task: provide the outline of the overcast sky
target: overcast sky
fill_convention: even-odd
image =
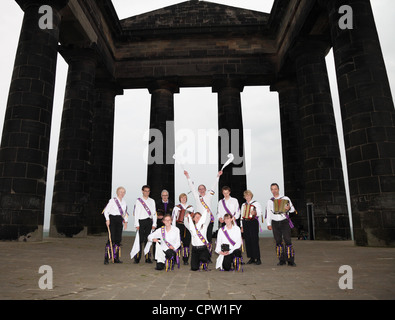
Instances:
[[[283,180],[278,95],[269,91],[269,87],[246,87],[241,95],[244,129],[250,133],[251,139],[246,142],[246,153],[248,166],[247,185],[254,193],[254,198],[264,206],[271,195],[269,188],[270,183],[277,182],[283,187]],[[125,198],[131,208],[137,197],[141,195],[141,186],[146,183],[146,164],[144,160],[147,148],[146,134],[149,126],[150,94],[145,90],[125,90],[124,95],[116,98],[113,175],[113,195],[118,186],[123,185],[127,191]],[[181,88],[180,93],[175,95],[175,122],[176,136],[186,129],[193,130],[196,145],[199,140],[198,130],[202,133],[206,131],[218,129],[217,118],[217,94],[211,92],[211,88]],[[23,15],[22,11],[15,1],[0,1],[0,39],[3,47],[0,53],[0,135],[2,134],[3,122],[14,61]],[[49,222],[57,148],[67,71],[67,65],[59,55],[53,112],[52,129],[48,175],[46,208],[44,228],[48,228]],[[394,93],[395,83],[395,45],[393,39],[395,3],[393,0],[371,0],[392,90]],[[182,2],[178,1],[154,0],[145,1],[113,0],[114,5],[121,19]],[[207,155],[207,164],[185,165],[196,183],[211,186],[217,171],[217,163],[211,164]],[[222,0],[212,2],[270,13],[273,1],[265,0]],[[340,121],[337,88],[332,52],[329,53],[327,61],[335,112],[338,122]],[[181,192],[189,191],[186,180],[179,166],[176,166],[176,200]],[[215,147],[208,151],[217,157],[217,151]],[[134,231],[133,222],[127,228]],[[340,144],[344,157],[343,140]],[[341,126],[338,126],[338,130],[342,137]]]

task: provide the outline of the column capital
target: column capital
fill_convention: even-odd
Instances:
[[[231,78],[227,78],[217,77],[219,78],[214,77],[212,87],[212,92],[218,92],[224,89],[225,88],[233,88],[237,89],[241,92],[243,92],[244,88],[245,79],[243,78],[237,77]]]
[[[103,93],[110,93],[114,95],[115,96],[124,94],[124,89],[114,80],[104,79],[100,78],[95,80],[95,87],[98,92]]]
[[[57,10],[61,10],[62,9],[68,4],[69,0],[51,0],[50,2],[47,0],[15,0],[24,12],[25,11],[30,7],[33,6],[39,7],[37,6],[48,5]]]
[[[96,65],[98,61],[98,55],[96,49],[96,44],[92,44],[88,47],[63,46],[61,44],[58,48],[59,52],[66,61],[69,64],[75,61],[84,61],[88,60],[93,61]]]
[[[172,79],[160,80],[155,80],[149,81],[148,85],[148,89],[151,94],[156,90],[161,89],[167,90],[174,94],[175,93],[179,93],[180,88],[178,84],[178,80],[176,78]]]
[[[289,75],[281,77],[279,77],[276,81],[271,84],[270,89],[271,92],[281,92],[291,90],[298,90],[297,79],[296,74],[289,74]]]
[[[294,45],[289,51],[289,57],[293,60],[295,60],[302,56],[320,55],[324,57],[327,55],[331,48],[331,43],[328,41],[326,41],[320,37],[310,37],[308,38],[301,38],[297,39]]]

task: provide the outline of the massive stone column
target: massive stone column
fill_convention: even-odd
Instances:
[[[295,226],[293,230],[296,237],[302,229],[307,233],[308,227],[306,213],[306,204],[304,192],[305,188],[304,177],[304,156],[302,151],[304,147],[303,143],[301,123],[299,115],[299,89],[297,84],[296,75],[288,75],[288,76],[278,80],[275,84],[271,86],[271,91],[277,91],[279,96],[281,130],[282,152],[284,180],[284,189],[279,193],[287,195],[291,199],[294,206],[298,213],[292,216],[292,220]]]
[[[337,1],[322,1],[328,11],[331,27],[331,34],[336,68],[346,150],[353,223],[355,244],[365,246],[395,246],[395,118],[394,105],[370,2],[369,0],[359,0]],[[353,19],[348,21],[348,26],[353,29],[340,29],[339,20],[342,15],[338,13],[341,5],[347,5],[347,13],[351,15]]]
[[[85,236],[87,232],[87,205],[89,198],[89,175],[91,163],[91,148],[94,93],[94,89],[96,66],[96,55],[93,49],[88,48],[78,49],[61,48],[61,52],[69,66],[63,110],[56,169],[50,227],[50,236]]]
[[[53,15],[52,29],[40,29],[39,20],[42,16],[39,12],[40,6],[46,5],[47,1],[32,0],[27,1],[19,0],[17,2],[25,13],[18,45],[7,105],[5,120],[0,151],[0,239],[13,240],[17,239],[28,240],[41,240],[43,226],[49,145],[57,58],[57,46],[59,39],[59,27],[61,19],[60,11],[69,1],[50,1]]]
[[[314,203],[315,225],[315,233],[316,239],[328,240],[343,239],[350,239],[351,235],[348,216],[346,195],[337,133],[329,83],[325,60],[328,47],[325,43],[310,41],[302,41],[295,46],[293,54],[295,61],[297,79],[299,90],[299,113],[303,136],[305,181],[305,194],[306,202]]]
[[[123,90],[118,87],[116,83],[106,80],[96,81],[96,100],[93,107],[92,130],[91,159],[89,177],[90,186],[89,191],[90,195],[87,213],[87,229],[88,234],[97,234],[106,231],[103,216],[100,214],[112,196],[112,175],[113,153],[114,120],[115,106],[115,96],[123,94]]]
[[[231,188],[233,197],[237,198],[240,204],[244,202],[243,193],[247,188],[246,177],[246,166],[244,144],[243,122],[241,104],[241,98],[240,94],[243,90],[244,86],[241,80],[237,79],[219,79],[214,81],[212,91],[218,93],[218,107],[219,153],[218,165],[219,163],[219,170],[228,159],[227,155],[232,152],[235,157],[234,162],[224,169],[224,173],[221,177],[219,184],[219,199],[222,198],[221,192],[221,188],[226,185]]]
[[[147,183],[151,188],[151,197],[159,201],[161,192],[164,188],[169,191],[169,198],[174,200],[179,198],[175,196],[174,179],[174,161],[172,157],[175,152],[174,114],[174,93],[179,93],[179,88],[175,81],[157,80],[150,85],[149,90],[151,94],[150,134],[148,161]]]

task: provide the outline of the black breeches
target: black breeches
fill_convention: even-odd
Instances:
[[[272,226],[273,234],[276,244],[276,249],[277,255],[280,261],[285,261],[294,262],[294,250],[292,245],[291,236],[291,229],[289,225],[289,221],[286,219],[280,221],[276,221],[272,220]]]
[[[196,247],[192,246],[191,265],[191,269],[192,271],[196,271],[199,269],[200,265],[200,263],[206,263],[208,262],[210,258],[210,254],[206,246],[202,247]]]
[[[259,237],[259,221],[256,219],[252,220],[243,220],[243,230],[246,247],[247,257],[255,259],[260,259]]]
[[[281,221],[272,221],[272,226],[273,234],[276,244],[277,245],[282,244],[283,240],[286,245],[290,245],[292,244],[291,239],[291,231],[288,220],[286,219],[285,219]]]
[[[239,249],[235,249],[231,254],[224,256],[224,260],[223,261],[222,266],[225,271],[229,271],[230,270],[232,266],[233,260],[236,257],[241,258],[242,256],[241,250]]]
[[[190,249],[189,249],[191,242],[191,236],[190,231],[186,228],[184,224],[176,223],[176,225],[179,229],[180,231],[180,235],[182,246],[180,249],[183,251],[181,251],[181,255],[182,257],[184,262],[187,262],[189,258],[190,253]]]
[[[153,223],[151,218],[147,218],[145,219],[139,219],[139,239],[140,251],[138,255],[135,258],[136,261],[139,261],[141,257],[144,253],[144,249],[146,244],[148,241],[148,236],[151,232],[152,228],[152,223]],[[148,255],[150,254],[149,252]]]
[[[173,268],[176,263],[176,254],[177,254],[174,250],[170,249],[164,251],[164,253],[167,261],[168,260],[173,259],[172,269]],[[165,263],[161,262],[157,262],[156,270],[161,270],[165,269],[166,265],[166,260]]]
[[[207,233],[207,242],[210,243],[212,242],[213,230],[214,223],[212,222],[210,222],[209,226],[208,224]]]
[[[189,247],[191,242],[191,236],[190,231],[186,228],[184,224],[176,223],[177,228],[179,228],[180,232],[180,236],[183,247]]]
[[[105,261],[109,262],[108,261],[108,259],[113,258],[115,262],[119,262],[120,253],[120,249],[122,238],[123,220],[122,216],[118,215],[117,216],[111,215],[109,217],[110,221],[110,225],[109,227],[111,235],[111,244],[109,238],[107,241],[105,252]],[[111,246],[112,243],[112,248]]]
[[[120,246],[121,244],[122,239],[123,219],[120,215],[115,216],[110,214],[109,218],[110,220],[110,224],[109,229],[110,227],[112,245],[114,246],[116,245]]]
[[[139,229],[140,245],[142,244],[146,244],[147,242],[148,235],[151,233],[152,227],[152,219],[150,218],[146,218],[148,219],[139,220],[139,225],[140,225]]]

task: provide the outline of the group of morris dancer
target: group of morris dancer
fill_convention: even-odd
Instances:
[[[150,196],[150,188],[147,184],[142,187],[142,196],[137,199],[134,208],[134,225],[136,229],[136,236],[130,255],[135,263],[139,263],[143,255],[146,263],[152,263],[151,256],[151,245],[155,244],[152,250],[153,256],[156,261],[156,270],[172,270],[176,266],[180,267],[181,258],[184,265],[188,265],[190,256],[190,267],[192,271],[207,270],[210,262],[213,249],[218,255],[215,268],[226,271],[233,270],[241,271],[244,263],[242,257],[244,236],[248,264],[261,265],[259,242],[259,219],[263,220],[262,205],[253,199],[253,193],[249,190],[244,191],[245,202],[240,207],[237,199],[230,196],[231,189],[225,185],[222,189],[223,198],[218,203],[217,207],[218,231],[215,249],[212,245],[213,226],[215,219],[212,208],[212,198],[223,171],[219,171],[211,189],[207,190],[204,185],[200,185],[196,188],[187,171],[183,171],[195,200],[195,206],[189,205],[187,195],[183,192],[179,197],[179,204],[175,205],[169,200],[169,194],[167,190],[163,190],[161,194],[161,201],[155,202]],[[270,187],[273,197],[268,201],[265,215],[268,229],[273,231],[279,265],[295,266],[294,257],[294,250],[291,240],[291,230],[293,226],[288,214],[295,211],[291,201],[288,197],[280,196],[278,184],[274,183]],[[126,229],[129,216],[124,196],[126,192],[123,187],[118,187],[117,196],[110,200],[103,212],[105,217],[109,235],[109,239],[106,245],[104,264],[108,264],[110,259],[115,263],[121,263],[120,256],[122,229]],[[282,211],[278,208],[278,203],[284,200]]]

